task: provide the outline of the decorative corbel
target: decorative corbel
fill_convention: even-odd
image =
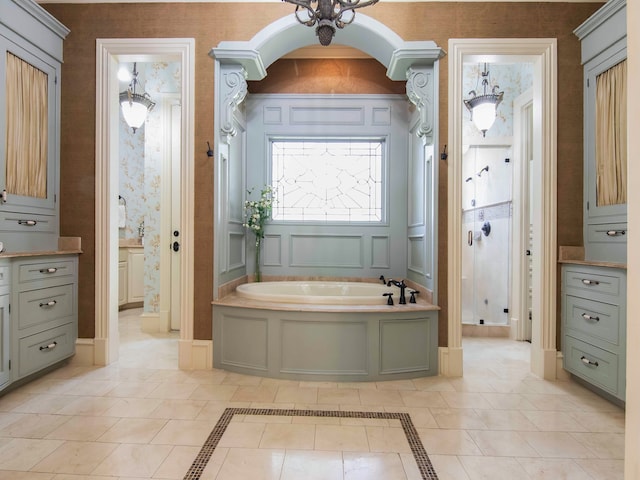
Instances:
[[[408,98],[417,108],[419,113],[420,119],[417,131],[418,136],[426,136],[432,133],[433,129],[433,70],[429,67],[411,67],[407,69],[406,75],[407,79],[406,90]]]
[[[246,97],[248,90],[246,79],[248,74],[243,67],[239,67],[232,70],[230,69],[222,73],[222,92],[223,104],[221,110],[221,124],[220,128],[221,138],[228,144],[231,137],[235,136],[237,132],[234,123],[234,113],[238,107]]]

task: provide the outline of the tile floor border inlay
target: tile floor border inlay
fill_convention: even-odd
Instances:
[[[409,414],[405,413],[316,410],[276,409],[232,408],[226,408],[184,477],[184,480],[199,480],[226,429],[234,415],[261,415],[301,417],[330,417],[399,420],[404,432],[423,480],[438,480],[437,475],[415,428]]]

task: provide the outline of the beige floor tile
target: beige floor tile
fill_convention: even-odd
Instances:
[[[265,424],[257,423],[250,423],[238,422],[236,423],[230,423],[227,427],[222,437],[219,442],[219,446],[223,447],[238,448],[258,448],[260,443],[261,438],[265,428]]]
[[[68,404],[60,410],[57,414],[68,415],[78,415],[97,416],[105,414],[105,412],[119,403],[119,399],[115,398],[83,396],[78,397],[68,397]]]
[[[199,385],[191,394],[189,398],[193,400],[204,400],[222,402],[228,402],[234,395],[238,387],[234,385],[205,384],[203,385]]]
[[[483,393],[482,396],[489,402],[491,409],[502,410],[536,410],[536,408],[533,404],[520,394],[512,393]]]
[[[282,386],[279,387],[275,398],[275,402],[280,403],[292,402],[293,403],[314,404],[318,403],[318,388],[314,387],[298,387]]]
[[[149,398],[170,399],[188,399],[193,392],[198,388],[198,384],[175,383],[161,383],[145,397]]]
[[[202,446],[215,426],[216,422],[212,420],[205,421],[203,420],[169,420],[153,439],[150,443],[155,444],[180,445],[185,446]]]
[[[339,419],[339,424],[347,426],[363,426],[382,427],[386,427],[390,426],[388,419],[378,418],[355,418],[345,417]]]
[[[365,426],[346,426],[324,425],[316,425],[315,450],[338,451],[346,451],[369,452],[369,447],[368,440]]]
[[[461,456],[459,458],[470,480],[477,480],[514,479],[523,480],[528,478],[527,473],[515,458],[501,457],[475,456]]]
[[[446,429],[466,429],[470,430],[487,429],[486,425],[476,411],[472,409],[464,408],[454,409],[456,408],[432,408],[431,412],[438,426],[438,427]]]
[[[477,430],[468,432],[471,437],[485,456],[502,457],[538,457],[539,455],[525,439],[527,433],[522,433],[510,431],[499,431]]]
[[[568,413],[570,416],[576,419],[578,423],[584,426],[589,432],[616,433],[623,433],[625,428],[625,415],[623,411],[619,412],[613,411],[605,411],[601,412],[597,411],[576,411]]]
[[[166,424],[168,420],[162,419],[128,418],[121,419],[102,435],[97,440],[101,442],[122,443],[132,443],[146,444],[150,442]]]
[[[571,436],[595,453],[595,457],[602,459],[624,459],[625,443],[624,433],[571,433]]]
[[[22,418],[26,417],[26,414],[16,413],[12,413],[14,412],[8,413],[0,412],[0,430],[1,430],[18,420]]]
[[[8,393],[4,393],[0,398],[0,412],[7,412],[11,411],[23,403],[27,401],[36,396],[36,394],[31,394],[23,391],[22,389],[18,389]]]
[[[567,480],[590,480],[603,477],[593,477],[587,473],[578,465],[577,461],[569,459],[551,459],[529,458],[518,458],[518,461],[530,478],[537,480],[556,480],[560,479]]]
[[[527,442],[534,447],[540,456],[550,458],[571,458],[575,459],[588,458],[595,458],[595,453],[580,443],[570,433],[562,432],[527,432],[526,437]]]
[[[314,447],[316,426],[303,424],[272,424],[266,424],[259,446],[260,448],[275,449],[287,449],[312,450]]]
[[[343,452],[344,472],[344,480],[358,480],[387,479],[402,480],[407,478],[405,472],[400,456],[396,453],[371,453],[361,452],[357,453],[349,452]]]
[[[280,480],[285,456],[285,451],[281,449],[258,449],[234,448],[229,451],[215,480],[238,480],[242,479],[261,480]]]
[[[213,453],[202,473],[199,480],[215,480],[224,461],[230,449],[222,447],[217,447]]]
[[[537,431],[535,425],[531,422],[518,410],[475,410],[475,412],[486,427],[490,430],[506,430],[529,431]]]
[[[400,453],[410,453],[411,451],[405,432],[401,427],[376,427],[368,426],[366,429],[367,437],[369,445],[369,450],[372,452],[379,452],[383,453],[387,452]]]
[[[624,460],[585,459],[576,459],[575,462],[594,479],[601,480],[624,480]]]
[[[522,393],[521,396],[532,404],[533,404],[536,410],[547,411],[576,411],[577,407],[575,403],[572,402],[572,397],[564,395],[557,395],[533,393]]]
[[[352,405],[360,405],[360,399],[359,390],[357,389],[337,388],[330,387],[326,388],[318,388],[318,398],[317,396],[318,403],[325,404]]]
[[[4,470],[0,470],[0,480],[55,480],[55,474],[48,473],[28,472],[24,472]]]
[[[309,451],[287,450],[285,455],[282,473],[280,480],[343,480],[343,462],[342,453],[338,451]]]
[[[455,389],[451,383],[449,378],[440,376],[432,376],[430,377],[426,377],[414,379],[412,381],[417,390],[430,391],[455,391]]]
[[[112,407],[102,414],[106,416],[123,417],[133,418],[137,417],[141,418],[150,417],[152,413],[162,402],[160,399],[156,399],[122,398],[118,398]]]
[[[340,425],[342,419],[335,417],[325,417],[303,416],[296,416],[292,418],[292,423],[295,424],[329,425]]]
[[[403,465],[407,480],[423,480],[422,474],[421,474],[413,454],[404,453],[406,454],[399,454]]]
[[[30,438],[34,439],[39,438],[43,438],[69,420],[72,417],[61,415],[35,414],[25,415],[0,430],[0,437],[11,437]]]
[[[106,380],[75,380],[70,382],[69,382],[64,386],[61,385],[60,390],[64,395],[81,396],[94,396],[99,397],[106,394],[118,385],[118,381]]]
[[[419,435],[423,445],[428,454],[455,455],[482,455],[480,450],[467,432],[463,430],[425,429],[417,429]]]
[[[408,407],[435,408],[445,408],[448,406],[440,392],[436,391],[421,391],[402,391],[400,392],[404,405]]]
[[[140,398],[147,397],[153,390],[159,386],[159,383],[153,382],[130,382],[120,382],[106,394],[106,396],[113,397]]]
[[[109,455],[118,447],[114,444],[95,442],[76,442],[68,441],[61,445],[53,452],[33,467],[33,471],[74,474],[81,474],[85,475],[89,474]]]
[[[12,412],[29,413],[54,414],[58,413],[62,408],[69,404],[69,396],[59,395],[40,394],[42,395],[37,395],[15,407]]]
[[[192,400],[166,399],[161,402],[159,406],[151,412],[150,417],[152,418],[179,419],[191,420],[196,418],[200,414],[207,403],[205,400]]]
[[[90,442],[95,441],[118,422],[118,419],[114,417],[101,417],[79,416],[74,416],[57,428],[48,434],[45,438],[53,439]]]
[[[588,430],[578,422],[578,420],[566,412],[532,411],[524,411],[523,414],[538,430],[543,431],[577,432],[584,432]]]
[[[366,406],[394,406],[396,405],[401,406],[405,405],[399,392],[394,390],[384,390],[360,389],[360,395],[361,405]]]
[[[127,444],[119,444],[111,454],[100,463],[92,473],[94,475],[108,475],[126,477],[151,477],[154,473],[165,460],[171,451],[173,447],[165,445],[149,445]]]
[[[379,390],[414,390],[416,389],[415,385],[412,380],[409,379],[405,380],[393,380],[378,382],[376,382],[376,388]]]
[[[238,387],[231,399],[231,401],[242,402],[274,402],[274,401],[278,387],[274,386],[254,385],[246,386],[243,385]]]
[[[266,424],[271,423],[282,424],[301,423],[299,422],[294,422],[294,419],[301,418],[305,417],[296,417],[280,415],[234,415],[234,421],[238,417],[242,417],[242,422],[255,423],[262,423]]]
[[[253,376],[240,374],[236,373],[227,373],[223,379],[222,384],[240,386],[240,385],[249,386],[253,385],[254,386],[260,385],[262,381],[262,377]]]
[[[169,479],[182,480],[199,452],[200,448],[193,446],[175,446],[154,474],[154,478],[163,479]]]
[[[58,448],[64,442],[57,440],[27,439],[25,438],[15,438],[7,442],[0,444],[0,468],[4,470],[10,470],[27,471]]]
[[[447,405],[452,408],[456,408],[460,409],[464,408],[471,409],[486,409],[491,408],[491,406],[481,393],[463,392],[440,392]]]
[[[438,480],[470,480],[458,456],[454,455],[429,455],[432,464],[438,476]],[[495,479],[498,480],[499,476]]]

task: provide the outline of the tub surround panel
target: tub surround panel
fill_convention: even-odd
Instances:
[[[309,235],[289,234],[290,246],[290,267],[351,268],[364,269],[364,240],[362,235],[325,235],[321,234]]]
[[[391,242],[389,236],[385,235],[373,235],[371,238],[371,264],[372,268],[378,268],[389,269],[391,266],[391,259],[390,246]]]
[[[245,301],[236,299],[227,299],[226,305],[215,301],[213,308],[213,367],[246,374],[293,380],[322,381],[370,381],[412,378],[437,374],[437,307],[420,305],[384,308],[332,305],[312,306]],[[267,365],[261,363],[266,353]]]

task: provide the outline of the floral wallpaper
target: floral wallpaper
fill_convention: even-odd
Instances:
[[[156,104],[148,116],[144,125],[133,133],[120,113],[120,195],[126,200],[127,219],[125,227],[119,229],[119,238],[124,239],[139,239],[139,228],[143,223],[144,241],[144,312],[158,313],[160,301],[160,234],[162,167],[165,134],[162,123],[163,113],[163,95],[180,93],[180,62],[154,62],[150,63],[137,63],[138,81],[137,93],[147,92]],[[127,82],[121,83],[120,91],[127,89]],[[133,63],[123,63],[129,70],[133,69]]]
[[[489,76],[489,84],[487,94],[494,85],[499,85],[499,90],[504,92],[503,100],[497,110],[497,116],[494,124],[486,133],[486,137],[509,137],[513,135],[513,101],[522,93],[533,86],[533,63],[516,63],[514,64],[488,64]],[[474,89],[479,96],[483,93],[481,74],[484,68],[484,64],[464,64],[463,69],[463,99],[471,99],[470,91]],[[463,143],[474,145],[473,139],[482,139],[482,134],[470,120],[470,113],[463,104]]]

